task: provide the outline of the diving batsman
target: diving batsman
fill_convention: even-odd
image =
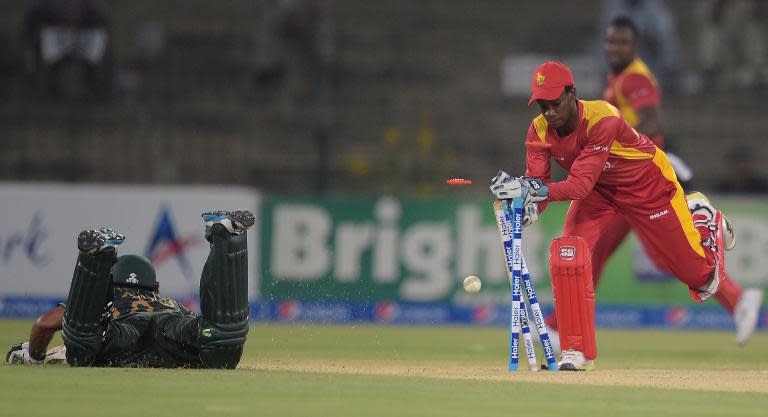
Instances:
[[[203,269],[200,282],[200,299],[201,315],[197,316],[173,299],[159,295],[155,269],[146,258],[136,255],[117,255],[117,247],[126,238],[112,229],[85,230],[76,238],[79,252],[62,321],[62,335],[66,348],[66,361],[72,366],[125,367],[174,367],[235,369],[240,360],[249,324],[247,231],[256,221],[250,211],[216,211],[204,213],[205,236],[210,245],[210,251]]]

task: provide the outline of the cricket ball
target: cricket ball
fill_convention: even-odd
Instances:
[[[463,283],[463,287],[466,292],[471,293],[476,293],[481,290],[482,285],[481,280],[477,276],[471,275],[464,279]]]

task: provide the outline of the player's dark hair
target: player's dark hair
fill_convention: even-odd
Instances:
[[[622,28],[627,28],[631,30],[633,34],[635,41],[637,41],[639,37],[639,31],[632,19],[627,16],[621,15],[616,17],[610,22],[609,27]]]
[[[564,93],[567,94],[573,91],[574,87],[573,85],[569,85],[564,88]]]

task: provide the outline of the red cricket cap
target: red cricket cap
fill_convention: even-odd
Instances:
[[[548,100],[555,100],[562,94],[565,87],[574,85],[573,75],[571,71],[565,64],[555,61],[549,61],[538,66],[531,76],[531,89],[532,93],[528,105],[530,106],[534,101],[539,99]]]

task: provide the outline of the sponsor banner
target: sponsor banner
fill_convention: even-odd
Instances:
[[[333,302],[358,302],[395,300],[400,303],[491,301],[503,302],[509,291],[507,272],[491,203],[484,199],[459,201],[446,199],[413,200],[385,197],[377,199],[347,198],[311,199],[289,198],[268,198],[262,208],[262,249],[261,293],[264,298]],[[542,246],[542,228],[526,229],[524,249],[531,259],[538,258],[533,250]],[[460,284],[467,275],[479,275],[483,281],[483,292],[470,300]],[[540,259],[528,264],[537,283],[546,279]],[[427,316],[441,312],[421,312]],[[541,298],[552,297],[544,291]]]
[[[14,318],[37,317],[43,313],[55,307],[61,302],[61,298],[37,297],[14,297],[0,297],[0,317]]]
[[[252,318],[259,321],[278,322],[341,323],[359,322],[381,324],[434,325],[461,325],[500,326],[505,327],[509,325],[509,305],[492,304],[462,305],[443,303],[402,303],[394,301],[386,301],[366,303],[322,302],[303,301],[291,299],[276,301],[263,301],[255,310],[266,312]],[[729,330],[734,328],[733,320],[723,309],[698,306],[598,306],[595,313],[596,325],[601,328],[657,328],[661,327],[694,330]],[[764,312],[758,322],[758,328],[765,329],[768,325],[768,312]],[[552,305],[542,306],[545,315],[552,311]]]
[[[162,294],[193,299],[207,250],[202,231],[199,213],[210,208],[251,208],[257,213],[257,223],[250,235],[252,320],[429,324],[467,323],[506,326],[509,314],[509,281],[490,199],[307,198],[273,197],[262,201],[252,189],[203,187],[109,187],[0,184],[0,208],[4,215],[0,222],[0,315],[8,317],[35,316],[66,296],[76,254],[75,237],[83,227],[112,225],[129,236],[120,251],[148,255],[157,265]],[[597,324],[602,327],[664,326],[678,328],[730,328],[733,322],[713,300],[700,307],[690,301],[686,287],[676,280],[649,278],[648,260],[637,261],[643,252],[633,236],[621,246],[607,265],[597,293]],[[739,239],[735,250],[727,254],[728,268],[733,278],[744,286],[765,286],[768,281],[768,204],[762,200],[714,199],[729,214]],[[567,203],[552,203],[534,225],[523,230],[523,250],[542,305],[552,305],[547,258],[551,239],[560,235]],[[481,277],[483,288],[477,295],[464,292],[461,283],[468,274]]]
[[[468,303],[506,303],[509,297],[509,286],[503,253],[490,200],[368,198],[307,198],[273,197],[265,200],[263,215],[261,292],[264,297],[274,299],[288,298],[305,301],[341,302],[394,300],[405,303],[446,302],[460,305]],[[633,234],[629,236],[607,264],[597,292],[597,305],[692,305],[685,286],[654,266]],[[757,200],[712,198],[727,212],[735,227],[738,243],[735,250],[727,253],[727,267],[733,279],[742,285],[764,287],[768,282],[768,202]],[[560,236],[567,203],[551,203],[536,224],[523,230],[523,250],[542,303],[551,302],[552,298],[549,282],[548,252],[552,238]],[[471,295],[464,292],[460,284],[467,275],[478,275],[484,287],[480,293]]]
[[[12,297],[48,297],[62,302],[67,295],[77,255],[76,238],[80,230],[111,226],[127,236],[125,243],[119,247],[119,253],[139,254],[148,257],[155,266],[162,293],[184,299],[197,296],[200,274],[208,252],[208,244],[204,238],[204,227],[200,216],[202,212],[213,209],[250,209],[258,216],[259,196],[253,189],[233,187],[99,186],[59,184],[31,184],[0,183],[0,296],[12,303],[6,308],[16,308]],[[259,286],[256,282],[258,267],[257,239],[253,238],[249,243],[250,252],[251,298],[256,298]],[[251,234],[258,237],[258,222]]]
[[[508,327],[510,310],[508,304],[487,304],[463,305],[447,303],[417,303],[399,302],[390,300],[358,303],[301,301],[296,299],[260,300],[252,301],[250,306],[251,320],[261,322],[336,324],[356,323],[422,325],[468,325],[492,327]],[[734,328],[733,320],[725,310],[716,307],[671,305],[661,306],[626,306],[602,305],[596,307],[595,317],[597,328],[665,328],[695,330],[730,330]],[[7,318],[35,317],[58,305],[58,299],[41,297],[2,297],[0,301],[0,317]],[[763,309],[758,321],[758,329],[768,329],[768,310]],[[553,311],[553,305],[541,305],[545,315]]]

